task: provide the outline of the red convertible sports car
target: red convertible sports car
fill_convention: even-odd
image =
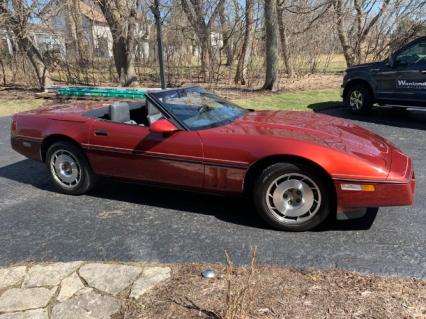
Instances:
[[[359,208],[408,205],[412,204],[415,190],[415,178],[410,158],[382,137],[349,122],[333,117],[307,112],[259,111],[243,109],[199,87],[182,88],[148,92],[144,101],[104,103],[96,102],[61,105],[18,114],[13,117],[11,131],[11,142],[14,149],[29,158],[45,162],[55,185],[64,193],[75,195],[86,193],[94,187],[99,176],[109,176],[122,179],[195,190],[228,194],[245,194],[253,199],[257,211],[269,224],[278,229],[298,231],[309,230],[319,225],[331,214],[342,214]]]

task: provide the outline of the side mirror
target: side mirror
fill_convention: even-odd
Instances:
[[[167,134],[171,134],[177,131],[179,131],[178,130],[175,125],[170,122],[169,120],[165,119],[161,119],[151,124],[149,128],[150,132],[154,133]]]

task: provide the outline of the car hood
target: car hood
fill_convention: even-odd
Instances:
[[[310,112],[259,111],[261,112],[251,112],[227,126],[228,131],[240,132],[243,128],[244,134],[259,135],[297,140],[304,142],[315,144],[343,152],[367,161],[377,166],[389,169],[391,162],[391,157],[392,149],[396,149],[393,145],[380,136],[350,122],[339,118]]]

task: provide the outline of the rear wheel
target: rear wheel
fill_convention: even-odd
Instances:
[[[46,158],[46,164],[53,182],[64,194],[79,195],[86,193],[94,187],[96,182],[96,177],[91,168],[84,154],[80,148],[72,143],[65,141],[54,143],[48,150]]]
[[[358,84],[350,87],[345,97],[345,105],[349,106],[352,112],[358,114],[365,114],[371,111],[374,100],[373,94],[369,88],[366,85]]]
[[[264,170],[257,180],[254,190],[254,201],[259,215],[268,223],[275,228],[290,231],[305,231],[314,228],[322,223],[327,217],[331,210],[331,195],[327,188],[325,181],[310,169],[304,166],[285,163],[279,163],[271,166]]]

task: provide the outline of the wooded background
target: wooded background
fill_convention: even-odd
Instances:
[[[51,84],[115,85],[126,86],[159,86],[160,78],[158,63],[158,30],[155,26],[155,16],[159,17],[161,21],[166,80],[169,86],[177,86],[187,83],[198,83],[278,90],[281,79],[322,72],[342,72],[347,66],[386,58],[390,52],[413,38],[426,34],[426,1],[420,0],[154,0],[62,0],[42,1],[20,0],[0,0],[0,82],[4,85],[22,85],[43,88]]]

